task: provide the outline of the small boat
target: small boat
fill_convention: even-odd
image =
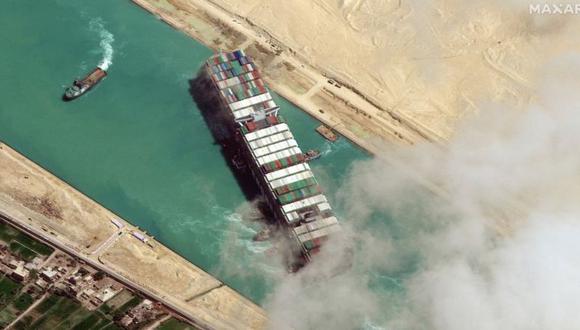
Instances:
[[[323,136],[323,137],[332,142],[336,141],[338,137],[337,136],[333,131],[332,129],[324,125],[320,125],[320,126],[316,128],[316,131]]]
[[[68,87],[65,91],[63,98],[64,100],[69,101],[74,99],[82,95],[88,91],[97,84],[104,78],[107,76],[107,72],[99,67],[97,67],[89,74],[85,78],[78,80],[78,79],[74,81],[72,86]]]
[[[312,150],[307,151],[304,155],[306,161],[309,161],[317,159],[321,157],[321,153],[317,150],[312,149]]]

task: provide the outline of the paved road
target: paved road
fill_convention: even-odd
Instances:
[[[96,249],[89,255],[100,256],[102,252],[109,248],[113,243],[117,241],[117,239],[123,235],[126,231],[126,227],[122,227],[114,233],[104,242]]]

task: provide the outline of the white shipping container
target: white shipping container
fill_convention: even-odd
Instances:
[[[238,76],[234,77],[224,80],[218,82],[218,87],[221,89],[234,86],[240,84],[240,80]]]
[[[286,124],[276,124],[278,125],[271,126],[266,128],[251,132],[245,135],[246,140],[248,141],[252,141],[256,139],[260,138],[288,130],[288,125]]]
[[[235,120],[237,121],[241,119],[245,118],[251,115],[252,113],[253,112],[249,109],[245,109],[247,110],[239,111],[235,112],[234,115]]]
[[[258,160],[259,165],[263,165],[269,162],[289,157],[293,155],[300,154],[302,153],[301,149],[297,147],[293,147],[293,148],[285,150],[280,151],[276,153],[265,155],[267,156],[259,157]]]
[[[320,212],[324,211],[331,210],[330,204],[328,203],[321,203],[317,205],[318,208]]]
[[[338,221],[336,217],[331,217],[327,218],[319,219],[318,220],[298,226],[294,230],[297,235],[300,235],[317,230],[321,228],[326,227],[332,225],[338,224]]]
[[[309,178],[314,176],[312,172],[308,170],[306,171],[301,172],[279,179],[275,180],[271,182],[270,183],[272,189],[275,189],[292,183],[295,182]]]
[[[250,106],[256,104],[264,102],[272,99],[270,94],[271,93],[268,92],[261,94],[247,98],[243,100],[238,101],[229,105],[230,109],[233,111]]]
[[[264,156],[270,154],[286,149],[297,146],[297,142],[293,139],[289,139],[291,140],[286,140],[267,146],[253,150],[254,154],[258,157]]]
[[[291,213],[286,213],[284,214],[288,223],[290,223],[299,220],[299,216],[297,212],[289,212]]]
[[[285,168],[266,174],[266,177],[268,181],[276,180],[276,179],[306,170],[310,170],[310,166],[306,163],[300,163],[302,164],[298,164]]]
[[[274,134],[249,142],[249,144],[252,149],[256,149],[262,147],[278,142],[284,140],[292,139],[293,138],[292,134],[288,131],[284,131],[284,132]]]
[[[288,204],[282,206],[283,212],[287,213],[307,207],[317,204],[322,203],[328,202],[325,196],[321,194],[320,194],[313,196]]]
[[[332,226],[325,227],[315,231],[304,233],[306,234],[299,235],[299,239],[301,243],[312,240],[318,238],[324,237],[336,232],[340,231],[341,227],[337,225],[330,225]]]

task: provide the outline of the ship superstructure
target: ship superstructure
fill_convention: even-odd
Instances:
[[[73,85],[67,88],[63,96],[63,99],[68,101],[76,98],[82,95],[91,89],[103,79],[107,76],[107,72],[103,69],[97,66],[92,72],[82,79],[78,79],[73,82]]]
[[[218,92],[222,110],[228,113],[232,135],[250,171],[278,224],[287,229],[289,237],[294,241],[305,262],[310,261],[312,254],[318,252],[322,243],[330,235],[341,230],[340,226],[307,161],[307,156],[303,153],[283,117],[278,114],[279,108],[266,87],[256,66],[250,57],[240,50],[230,52],[222,52],[213,56],[206,62],[205,72]]]

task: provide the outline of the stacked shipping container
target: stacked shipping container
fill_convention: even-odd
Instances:
[[[283,118],[278,115],[278,107],[272,98],[261,78],[260,74],[250,57],[246,56],[242,50],[216,54],[206,62],[206,71],[218,91],[222,105],[232,118],[232,126],[254,177],[268,201],[279,223],[290,229],[291,236],[296,240],[304,256],[309,260],[312,253],[318,251],[321,244],[329,235],[340,230],[340,226],[318,184],[303,154]]]

